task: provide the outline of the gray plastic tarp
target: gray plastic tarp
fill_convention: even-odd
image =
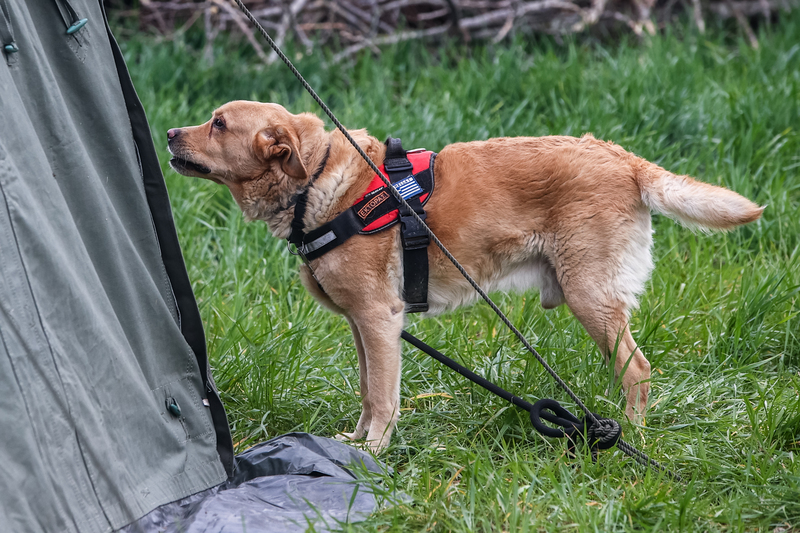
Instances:
[[[304,532],[311,526],[317,533],[339,529],[342,523],[362,520],[379,507],[381,501],[392,504],[394,499],[383,493],[375,494],[375,484],[359,478],[358,474],[381,473],[381,467],[369,454],[334,440],[301,433],[291,433],[253,447],[237,457],[234,476],[222,485],[159,508],[124,529],[122,533],[143,533],[153,531],[165,533],[277,533]]]

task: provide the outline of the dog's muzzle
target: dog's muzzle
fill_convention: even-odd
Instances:
[[[205,166],[179,156],[174,156],[169,162],[170,166],[179,173],[193,172],[203,174],[209,174],[212,170]]]

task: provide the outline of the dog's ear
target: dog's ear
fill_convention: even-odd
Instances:
[[[308,177],[307,171],[300,157],[298,147],[298,140],[293,132],[284,126],[274,126],[258,132],[255,143],[256,152],[266,160],[270,160],[276,157],[280,158],[281,167],[284,172],[291,177],[302,180]]]

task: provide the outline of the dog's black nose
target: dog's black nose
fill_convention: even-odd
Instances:
[[[168,133],[168,140],[171,140],[178,136],[180,132],[180,128],[173,128],[168,130],[167,135]]]

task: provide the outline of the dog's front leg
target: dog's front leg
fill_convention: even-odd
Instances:
[[[369,398],[369,393],[368,370],[366,356],[362,339],[358,328],[354,320],[349,317],[347,319],[351,329],[358,357],[360,385],[360,395],[362,403],[362,411],[354,432],[350,433],[343,432],[336,436],[338,440],[357,440],[363,438],[366,433],[369,429],[371,421],[371,408]]]
[[[398,300],[395,304],[365,309],[351,317],[362,343],[364,356],[363,365],[359,354],[363,410],[356,431],[367,430],[367,444],[374,453],[378,453],[388,445],[394,427],[399,417],[399,396],[401,365],[400,335],[402,330],[404,317],[403,304]]]

